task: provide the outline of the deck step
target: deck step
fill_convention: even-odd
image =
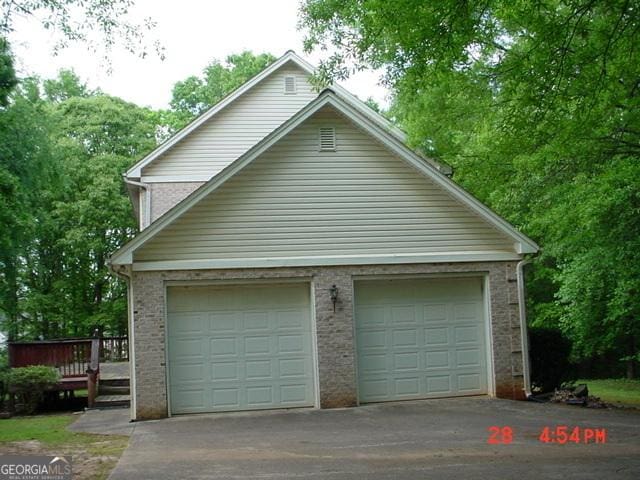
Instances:
[[[106,385],[102,382],[100,382],[98,388],[98,395],[126,395],[130,394],[130,387],[127,385]]]
[[[95,400],[94,408],[104,408],[113,407],[130,406],[130,395],[98,395]]]
[[[100,374],[99,381],[100,386],[128,386],[130,385],[130,381],[128,377],[116,377]]]

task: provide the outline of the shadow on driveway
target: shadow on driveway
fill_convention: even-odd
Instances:
[[[505,479],[595,479],[640,478],[640,410],[589,410],[578,407],[478,398],[461,398],[371,405],[351,409],[254,412],[184,416],[163,420],[136,423],[130,444],[109,479],[284,479],[295,478],[334,479]],[[544,444],[539,439],[542,428],[558,426],[606,429],[606,443]],[[513,441],[507,444],[488,445],[490,426],[513,428]]]

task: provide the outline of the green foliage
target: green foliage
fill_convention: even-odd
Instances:
[[[4,38],[0,37],[0,106],[5,107],[7,106],[8,98],[9,94],[17,84],[17,80],[13,64],[13,60],[8,42]]]
[[[44,29],[57,32],[57,39],[52,46],[55,53],[73,43],[82,43],[91,51],[104,53],[104,59],[108,61],[108,55],[114,46],[120,45],[131,53],[136,53],[143,58],[154,50],[160,57],[164,58],[163,48],[158,41],[149,42],[145,40],[145,35],[155,27],[155,22],[150,18],[146,18],[140,23],[131,23],[127,17],[134,0],[85,0],[81,2],[74,0],[11,0],[0,4],[0,35],[5,35],[12,31],[16,18],[23,18],[35,19]]]
[[[533,387],[542,392],[549,392],[559,387],[564,383],[573,380],[575,376],[575,369],[570,361],[571,349],[571,342],[560,330],[542,327],[529,328],[531,380]]]
[[[327,81],[366,66],[386,68],[385,80],[395,94],[391,114],[407,131],[411,144],[454,167],[456,180],[540,243],[543,249],[535,261],[528,287],[531,324],[559,328],[572,340],[576,359],[616,351],[619,359],[627,361],[629,375],[633,375],[640,346],[640,260],[639,251],[640,139],[640,10],[635,2],[616,0],[608,2],[577,1],[507,2],[497,0],[468,2],[403,0],[391,3],[380,0],[367,1],[307,0],[302,7],[302,25],[308,28],[307,49],[317,46],[333,48],[335,52],[323,66],[321,77]]]
[[[93,92],[90,91],[86,84],[84,84],[74,71],[63,69],[58,74],[58,78],[44,80],[43,85],[44,92],[46,99],[52,102],[61,102],[76,97],[82,98],[90,96]]]
[[[177,111],[153,111],[89,89],[72,70],[61,70],[56,78],[42,81],[36,78],[22,79],[9,96],[6,108],[0,110],[0,200],[5,208],[0,208],[0,320],[10,339],[25,339],[88,336],[98,327],[105,334],[122,335],[127,334],[126,285],[109,273],[106,262],[110,255],[135,234],[136,227],[122,175],[133,163],[153,149],[176,122],[176,118],[190,119],[193,113],[186,99]],[[184,81],[175,88],[194,101],[195,108],[207,108],[271,62],[274,57],[266,54],[255,56],[245,52],[228,57],[226,66],[214,61],[206,70],[201,88],[187,96]]]
[[[47,366],[38,365],[34,366],[15,368],[10,369],[5,375],[5,380],[12,392],[16,394],[26,414],[33,414],[42,400],[45,392],[60,381],[60,374],[55,368]]]
[[[273,55],[266,53],[255,55],[247,50],[239,54],[229,55],[223,64],[216,59],[206,67],[201,76],[191,76],[186,79],[175,84],[172,95],[171,106],[176,115],[176,119],[171,126],[175,129],[181,128],[194,117],[204,112],[232,91],[260,72],[276,59]]]
[[[52,338],[70,336],[87,336],[97,327],[108,334],[126,334],[125,284],[109,274],[106,264],[108,257],[135,233],[135,224],[121,175],[135,160],[154,147],[157,115],[149,110],[97,92],[90,92],[72,71],[62,71],[57,79],[41,82],[36,79],[25,79],[12,96],[11,103],[0,115],[0,195],[6,198],[9,209],[0,211],[0,241],[4,247],[0,250],[0,309],[4,313],[5,327],[11,339]]]

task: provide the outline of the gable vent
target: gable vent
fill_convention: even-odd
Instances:
[[[320,151],[335,151],[336,147],[335,142],[335,129],[332,127],[321,127],[319,130]]]
[[[284,93],[287,94],[295,94],[296,92],[296,78],[293,76],[285,76],[284,81]]]

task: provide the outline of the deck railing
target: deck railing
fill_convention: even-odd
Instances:
[[[129,352],[128,337],[124,336],[117,337],[100,337],[100,362],[120,362],[129,360]]]
[[[46,365],[58,369],[62,378],[57,390],[66,390],[78,388],[88,388],[88,406],[93,407],[96,396],[100,362],[111,362],[128,361],[128,337],[101,337],[97,336],[93,338],[67,339],[27,342],[9,342],[8,346],[9,360],[9,366],[13,368],[37,365]]]
[[[59,340],[28,342],[10,342],[8,346],[9,350],[9,366],[13,368],[35,365],[45,365],[57,368],[63,378],[87,376],[86,370],[90,367],[92,343],[92,339],[72,339],[70,340]]]

